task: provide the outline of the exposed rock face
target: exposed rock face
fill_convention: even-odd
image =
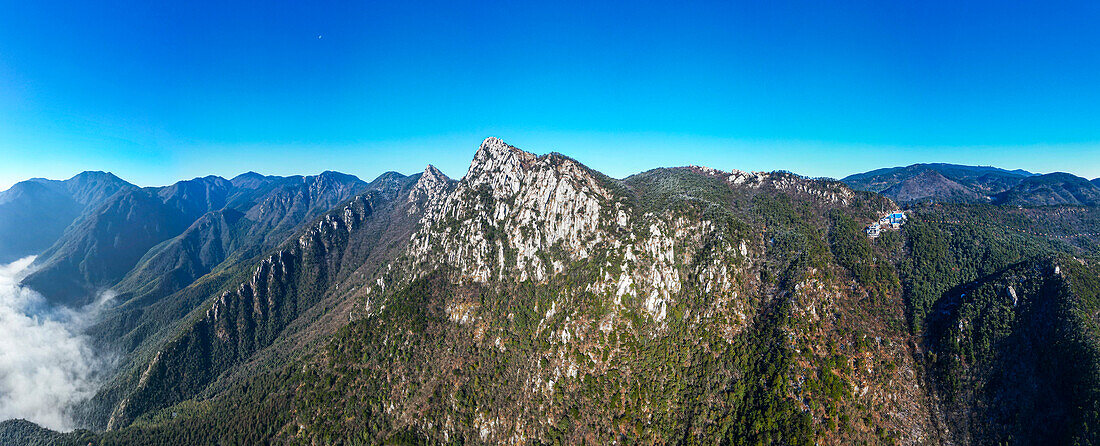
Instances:
[[[721,178],[732,186],[756,189],[766,188],[791,191],[811,195],[831,203],[847,206],[854,197],[853,191],[837,181],[811,180],[786,172],[747,172],[736,170],[727,173],[713,168],[693,166],[689,168],[712,177]]]
[[[721,263],[728,257],[746,257],[748,252],[745,240],[724,240],[711,220],[695,222],[668,214],[645,213],[640,216],[621,187],[565,156],[554,153],[540,157],[508,145],[494,137],[482,142],[466,175],[447,195],[442,182],[433,181],[426,187],[429,205],[410,243],[407,255],[420,273],[402,274],[396,280],[406,282],[441,265],[456,268],[460,281],[468,280],[488,284],[514,281],[544,283],[572,263],[582,261],[599,265],[600,277],[587,285],[586,292],[613,294],[617,306],[623,296],[642,297],[646,311],[659,322],[667,316],[667,304],[680,292],[684,278],[708,277],[707,286],[714,292],[733,293],[731,265]],[[713,257],[709,263],[693,262],[701,246],[708,246],[706,256]],[[430,167],[420,181],[433,179]]]
[[[263,195],[250,199],[250,205],[241,209],[248,220],[254,222],[248,230],[249,238],[261,240],[261,245],[268,249],[281,243],[288,234],[300,225],[313,219],[359,193],[371,188],[366,184],[353,176],[334,172],[325,172],[315,176],[276,178],[268,189],[258,189]],[[377,187],[393,187],[382,181]]]
[[[435,249],[448,254],[444,262],[459,269],[463,276],[485,283],[501,271],[491,271],[490,265],[508,256],[522,281],[529,277],[542,279],[554,268],[536,255],[539,251],[556,246],[569,254],[570,258],[586,258],[594,244],[600,241],[600,216],[602,206],[611,206],[610,193],[576,162],[557,154],[539,157],[507,145],[495,138],[488,138],[479,148],[467,174],[445,198],[437,199],[421,220],[423,227],[412,239],[410,255],[418,260],[430,261],[428,253]],[[443,189],[436,187],[430,192],[436,197]]]
[[[158,192],[168,204],[177,203],[179,207],[201,214],[187,229],[167,242],[148,251],[138,266],[117,284],[120,291],[158,298],[183,288],[214,269],[232,256],[248,258],[283,242],[293,229],[321,215],[365,189],[381,191],[393,196],[392,189],[404,183],[404,176],[385,175],[368,185],[354,177],[327,171],[316,177],[264,177],[257,174],[244,174],[231,181],[210,177],[177,183]]]
[[[452,184],[452,181],[436,168],[430,164],[421,175],[409,195],[407,201],[410,206],[407,212],[409,215],[418,214],[424,210],[424,207],[432,207],[438,204],[437,202],[441,199]]]

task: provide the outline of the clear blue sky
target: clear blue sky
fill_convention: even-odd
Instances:
[[[1097,2],[910,2],[906,1],[826,2],[603,3],[594,1],[437,3],[408,1],[288,2],[0,1],[0,189],[31,176],[65,178],[81,170],[108,170],[141,185],[158,185],[206,174],[229,176],[248,170],[271,174],[309,174],[331,169],[370,178],[389,169],[413,174],[432,162],[454,178],[463,175],[478,143],[490,134],[538,154],[558,150],[618,178],[657,166],[700,164],[723,169],[789,170],[808,175],[837,177],[874,168],[922,162],[949,162],[1075,173],[1092,179],[1100,174],[1100,7]]]

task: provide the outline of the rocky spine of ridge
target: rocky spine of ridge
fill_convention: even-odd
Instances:
[[[220,294],[198,319],[178,337],[163,347],[144,370],[136,388],[117,406],[108,424],[108,430],[124,426],[137,416],[154,409],[172,404],[193,395],[223,372],[274,341],[286,325],[321,299],[324,289],[331,285],[340,266],[342,251],[353,233],[374,213],[376,205],[369,193],[355,198],[341,208],[333,210],[317,220],[294,240],[262,260],[253,270],[251,278]]]
[[[107,426],[112,429],[124,426],[140,414],[178,401],[203,389],[225,372],[233,371],[259,351],[289,336],[288,328],[310,339],[332,331],[334,319],[325,313],[333,311],[349,312],[348,299],[355,300],[355,281],[374,273],[356,271],[375,267],[388,257],[395,239],[407,239],[410,224],[401,221],[419,218],[419,213],[404,211],[420,203],[413,198],[446,186],[450,180],[430,165],[424,174],[410,177],[394,173],[384,174],[371,184],[370,189],[326,213],[306,226],[274,252],[258,260],[247,278],[230,283],[230,288],[223,291],[173,340],[158,350],[151,362],[144,367],[134,390],[115,407]],[[321,327],[312,327],[313,322],[328,324]],[[315,309],[324,300],[324,309]],[[399,199],[408,195],[408,202]],[[327,180],[317,178],[322,185]],[[308,315],[309,321],[299,320]]]
[[[729,172],[702,166],[689,166],[688,169],[702,174],[721,179],[733,187],[740,188],[756,189],[767,188],[794,192],[808,195],[831,203],[843,206],[848,206],[856,195],[848,186],[836,181],[808,179],[788,172],[747,172],[734,169]]]

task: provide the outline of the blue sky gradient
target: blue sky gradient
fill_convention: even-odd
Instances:
[[[0,189],[28,177],[66,178],[82,170],[107,170],[141,185],[159,185],[211,173],[229,177],[248,170],[284,175],[336,170],[369,179],[389,169],[412,174],[432,162],[454,178],[463,175],[479,141],[490,135],[536,153],[559,151],[618,178],[657,166],[700,164],[722,169],[789,170],[806,175],[839,177],[876,168],[922,162],[978,164],[1045,172],[1066,171],[1090,178],[1100,177],[1100,6],[1095,2],[814,2],[505,2],[139,2],[0,1]]]

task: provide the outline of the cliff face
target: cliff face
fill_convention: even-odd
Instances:
[[[502,270],[489,265],[504,267],[503,257],[514,258],[514,271],[521,281],[530,277],[539,281],[552,272],[562,270],[562,261],[589,257],[596,245],[605,243],[607,227],[600,226],[606,215],[615,210],[612,194],[578,163],[558,154],[539,157],[507,145],[494,137],[485,141],[478,150],[467,174],[450,194],[434,199],[421,220],[421,229],[413,236],[408,254],[413,262],[426,265],[439,260],[444,264],[457,268],[463,276],[481,282],[499,278]],[[549,264],[536,255],[553,247],[566,256]],[[438,259],[433,256],[435,252],[446,253],[446,257]]]

